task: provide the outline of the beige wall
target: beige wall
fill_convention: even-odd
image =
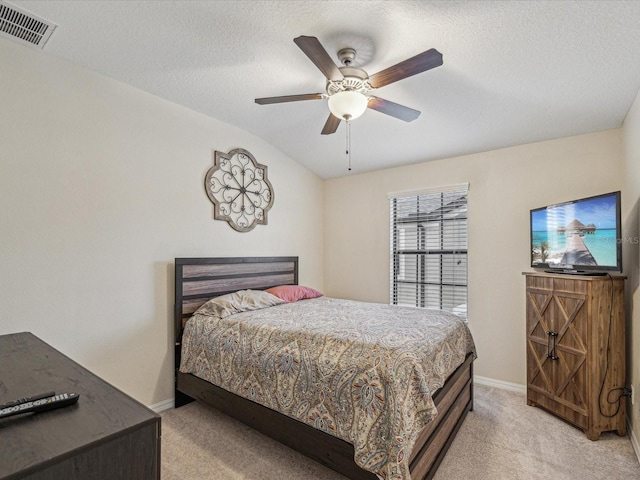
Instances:
[[[195,256],[300,255],[300,282],[323,289],[323,219],[309,213],[322,210],[323,181],[261,139],[223,123],[168,102],[36,50],[0,38],[0,334],[29,330],[148,406],[172,398],[172,364],[173,258]],[[275,202],[268,216],[268,226],[259,225],[249,233],[237,233],[224,222],[213,220],[213,207],[203,189],[204,174],[212,164],[212,150],[226,151],[238,147],[248,149],[267,169],[275,191]]]
[[[635,405],[628,404],[636,451],[640,458],[640,290],[639,286],[640,280],[640,166],[640,93],[627,116],[623,127],[624,135],[624,179],[623,202],[623,236],[626,240],[623,244],[623,258],[625,274],[628,276],[626,292],[627,336],[627,345],[629,349],[627,382],[633,384],[635,391]]]
[[[300,282],[324,290],[328,295],[387,303],[389,292],[389,251],[388,192],[469,182],[469,288],[469,318],[479,349],[476,374],[521,385],[525,382],[524,281],[520,273],[529,269],[529,210],[550,203],[622,189],[624,236],[638,236],[640,181],[640,99],[636,101],[622,130],[615,130],[335,179],[324,182],[262,140],[243,131],[37,51],[0,38],[0,262],[0,334],[29,330],[147,405],[172,398],[172,348],[173,258],[178,256],[299,255],[301,260]],[[235,147],[246,148],[267,165],[276,193],[268,224],[243,235],[224,224],[212,219],[212,208],[201,185],[214,149],[225,151]],[[631,376],[640,399],[640,332],[639,321],[638,250],[631,242],[625,244],[625,272],[630,278],[627,298]],[[640,438],[640,409],[638,400],[633,415],[636,437]]]
[[[506,382],[525,384],[525,300],[523,271],[530,270],[529,245],[529,210],[545,205],[622,189],[623,154],[621,129],[538,143],[330,180],[325,182],[325,289],[328,295],[385,303],[389,301],[389,211],[387,193],[466,182],[470,183],[468,200],[469,216],[469,323],[477,344],[479,357],[476,363],[475,374]]]

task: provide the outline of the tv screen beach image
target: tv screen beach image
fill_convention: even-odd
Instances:
[[[531,233],[532,265],[565,266],[604,266],[615,267],[617,263],[617,214],[616,195],[612,194],[564,204],[557,205],[531,211]]]

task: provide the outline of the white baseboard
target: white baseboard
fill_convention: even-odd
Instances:
[[[485,385],[502,389],[507,390],[514,391],[520,393],[526,393],[526,387],[525,385],[508,382],[503,381],[481,376],[474,375],[474,382],[481,385]]]
[[[629,433],[632,445],[640,463],[640,443],[633,430],[629,418],[627,418],[627,430]]]
[[[165,400],[155,404],[151,405],[147,407],[157,413],[170,409],[174,407],[174,398],[170,398],[170,399]]]

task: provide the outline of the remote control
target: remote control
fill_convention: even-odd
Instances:
[[[37,412],[41,412],[58,408],[70,405],[78,401],[79,394],[75,393],[65,393],[31,401],[0,409],[0,418],[3,418],[24,413]]]
[[[42,399],[43,398],[55,396],[55,391],[50,391],[52,392],[47,392],[23,398],[13,401],[0,405],[0,410],[6,408],[15,406],[20,404]]]

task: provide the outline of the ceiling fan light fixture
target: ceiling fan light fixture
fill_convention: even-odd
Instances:
[[[353,120],[361,116],[367,108],[369,98],[357,91],[341,91],[330,96],[328,100],[328,105],[331,112],[335,117],[346,120]]]

